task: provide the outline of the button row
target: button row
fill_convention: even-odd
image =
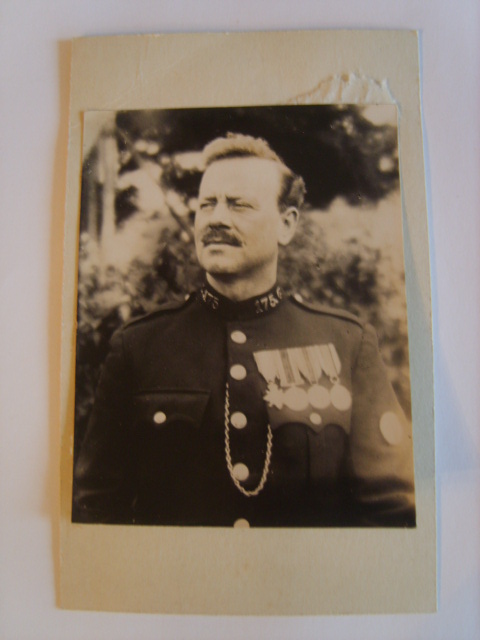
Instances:
[[[248,479],[250,473],[248,467],[242,463],[236,463],[232,469],[232,473],[235,479],[242,482]],[[233,413],[230,418],[231,425],[235,428],[240,430],[246,427],[247,423],[247,418],[244,413],[238,411]],[[240,364],[235,364],[230,369],[230,376],[235,380],[240,381],[245,379],[247,375],[246,368]],[[245,344],[247,340],[246,334],[239,330],[235,330],[230,335],[231,340],[237,344]],[[234,528],[248,528],[249,524],[247,520],[240,518],[234,524]]]

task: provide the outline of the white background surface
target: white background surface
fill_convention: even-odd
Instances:
[[[175,0],[82,0],[3,0],[0,9],[0,596],[0,640],[108,639],[295,639],[467,639],[480,637],[480,355],[479,351],[480,309],[480,6],[477,0],[402,0],[324,0]],[[420,29],[421,44],[424,138],[429,212],[435,347],[439,610],[437,614],[397,616],[274,618],[190,617],[62,611],[56,608],[54,573],[57,538],[52,526],[58,491],[58,427],[57,420],[61,278],[58,265],[61,258],[66,152],[68,77],[62,42],[77,36],[134,33],[316,28],[397,28]]]

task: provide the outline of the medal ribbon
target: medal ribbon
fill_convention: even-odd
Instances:
[[[300,386],[305,383],[314,384],[322,377],[322,368],[328,376],[335,376],[337,370],[331,363],[329,367],[323,362],[332,363],[327,345],[313,345],[305,347],[291,348],[280,350],[270,350],[260,351],[253,354],[259,371],[268,383],[278,382],[281,387]],[[327,349],[325,356],[321,356],[323,346]]]
[[[271,383],[275,382],[275,380],[280,378],[278,373],[277,364],[274,357],[274,351],[260,351],[253,354],[258,369],[260,373],[263,377],[267,383]]]
[[[323,371],[332,383],[338,382],[341,371],[341,363],[334,344],[325,344],[279,350],[270,350],[260,351],[253,354],[259,371],[267,383],[278,382],[281,387],[300,386],[306,382],[313,384],[319,381]]]
[[[335,348],[333,344],[329,343],[330,344],[320,345],[317,348],[323,370],[332,383],[333,384],[338,381],[341,370],[341,364]]]

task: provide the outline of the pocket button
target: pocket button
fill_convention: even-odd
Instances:
[[[153,417],[153,421],[158,425],[162,424],[166,421],[167,417],[165,413],[163,411],[159,411],[155,413]]]

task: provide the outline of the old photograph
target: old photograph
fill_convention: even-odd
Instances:
[[[272,106],[84,112],[79,241],[72,519],[73,523],[229,527],[416,527],[408,337],[396,107],[392,105]]]

